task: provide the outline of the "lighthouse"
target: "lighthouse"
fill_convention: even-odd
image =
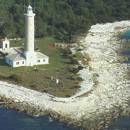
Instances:
[[[36,54],[34,48],[34,41],[35,35],[34,31],[35,33],[34,21],[35,13],[33,13],[32,7],[29,5],[27,9],[27,13],[25,15],[25,42],[24,49],[24,53],[26,60],[26,65],[29,66],[33,66],[35,64],[36,58]]]
[[[33,13],[32,7],[29,5],[27,9],[27,11],[25,15],[24,13],[25,17],[25,38],[24,49],[14,48],[10,48],[10,50],[8,54],[5,58],[5,62],[11,66],[14,67],[29,66],[40,65],[49,64],[49,57],[46,55],[45,55],[39,51],[35,51],[34,45],[35,43],[34,44],[35,34],[35,30],[34,23],[35,13]],[[23,50],[25,51],[22,51]]]

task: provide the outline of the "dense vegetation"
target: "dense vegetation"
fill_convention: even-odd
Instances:
[[[111,22],[117,20],[122,20],[129,19],[130,17],[130,0],[30,0],[31,5],[33,6],[37,15],[36,16],[36,37],[38,37],[51,36],[63,41],[69,41],[75,36],[86,32],[92,24],[99,23],[107,22]],[[26,5],[30,4],[29,3],[29,0],[0,0],[0,35],[6,35],[9,37],[24,37],[24,17],[23,13],[25,13]]]

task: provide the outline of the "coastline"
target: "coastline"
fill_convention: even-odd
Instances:
[[[101,24],[93,25],[89,31],[86,37],[80,42],[84,47],[82,51],[84,55],[88,54],[91,58],[91,61],[86,66],[86,74],[80,71],[84,81],[81,83],[83,87],[86,83],[88,87],[85,88],[75,95],[69,98],[58,98],[48,94],[42,93],[19,86],[0,81],[0,93],[2,100],[6,100],[12,104],[11,106],[9,103],[9,107],[13,107],[22,111],[26,111],[28,114],[31,109],[30,114],[39,115],[49,114],[53,117],[62,121],[69,122],[77,126],[79,126],[89,130],[94,129],[92,130],[97,130],[108,126],[109,122],[114,118],[116,118],[121,115],[130,114],[130,108],[128,103],[130,96],[129,97],[130,90],[129,86],[130,80],[125,79],[128,69],[126,64],[121,64],[119,61],[121,56],[118,56],[117,52],[120,48],[120,42],[115,35],[119,30],[115,28],[120,26],[124,29],[120,30],[121,32],[126,30],[130,27],[130,21],[124,21],[120,22],[110,23],[105,24]],[[89,82],[85,80],[90,80],[86,75],[87,71],[91,74],[96,76],[94,77],[99,82],[93,88]],[[93,89],[89,95],[80,96],[89,92],[88,88]]]

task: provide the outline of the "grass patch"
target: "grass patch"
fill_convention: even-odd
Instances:
[[[78,75],[71,71],[70,72],[70,68],[73,68],[74,64],[70,62],[71,63],[66,62],[66,60],[70,60],[72,59],[71,54],[67,55],[69,51],[67,50],[59,49],[61,48],[50,47],[51,44],[51,46],[56,42],[58,42],[55,39],[51,38],[45,38],[43,39],[36,39],[35,44],[36,48],[42,52],[50,57],[50,63],[47,65],[36,66],[32,67],[28,67],[12,68],[6,65],[3,60],[0,60],[0,79],[3,80],[13,83],[25,86],[25,87],[40,91],[41,92],[47,92],[56,96],[68,97],[72,95],[76,92],[79,87],[79,83],[81,80]],[[22,44],[24,40],[23,39],[19,41],[12,41],[11,43],[13,47],[22,46]],[[56,82],[56,79],[59,79],[59,83],[57,86]],[[66,56],[63,54],[67,53]],[[38,69],[33,69],[36,67]]]
[[[75,58],[80,61],[83,60],[84,57],[82,53],[80,51],[75,53]]]

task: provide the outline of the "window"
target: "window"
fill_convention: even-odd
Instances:
[[[36,61],[40,63],[40,60]]]
[[[7,46],[9,45],[5,44],[5,48],[9,47]]]
[[[24,61],[22,61],[22,64],[24,64]]]
[[[16,62],[16,65],[20,64],[18,63],[20,62]]]
[[[43,63],[44,62],[47,60],[43,59]]]

